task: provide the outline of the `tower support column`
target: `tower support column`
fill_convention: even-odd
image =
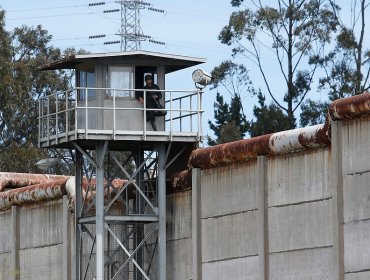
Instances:
[[[104,156],[106,148],[103,142],[98,142],[96,146],[96,280],[104,280]]]
[[[159,241],[158,246],[158,280],[166,280],[166,161],[166,151],[165,144],[160,144],[158,147],[158,210],[159,226],[158,237]]]

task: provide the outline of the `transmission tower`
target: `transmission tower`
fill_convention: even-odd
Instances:
[[[120,9],[115,9],[105,10],[102,12],[106,14],[108,13],[121,12],[121,24],[119,32],[115,34],[120,36],[120,40],[110,41],[104,42],[105,45],[112,44],[116,44],[120,43],[121,47],[120,46],[121,51],[133,51],[141,49],[141,42],[147,40],[152,43],[164,45],[166,43],[156,40],[152,39],[152,37],[143,33],[140,23],[140,11],[144,9],[155,12],[164,13],[164,10],[151,7],[151,3],[150,3],[139,0],[122,0],[114,2],[120,5]],[[91,39],[106,37],[103,33],[102,35],[93,35],[88,37]],[[105,2],[98,2],[96,3],[90,3],[89,6],[105,5]]]
[[[132,51],[141,49],[141,41],[145,40],[150,36],[145,36],[142,31],[140,24],[140,10],[151,4],[145,2],[133,0],[127,1],[120,1],[121,9],[121,31],[119,35],[121,36],[121,51]]]

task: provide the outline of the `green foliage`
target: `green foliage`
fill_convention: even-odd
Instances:
[[[214,110],[215,124],[214,124],[210,121],[208,121],[210,128],[214,131],[216,136],[219,136],[219,128],[222,124],[226,123],[226,121],[228,118],[229,109],[229,105],[225,102],[223,96],[218,92],[217,91],[216,97],[216,101],[214,104]]]
[[[253,112],[255,117],[256,117],[256,121],[251,123],[250,131],[251,137],[254,137],[267,134],[281,131],[289,129],[290,125],[290,120],[283,112],[280,108],[273,104],[270,104],[268,107],[265,103],[265,97],[260,91],[258,94],[258,99],[259,107],[254,106]]]
[[[209,126],[214,132],[217,138],[216,140],[208,139],[208,145],[214,145],[242,139],[245,135],[249,128],[249,123],[246,119],[245,115],[241,111],[242,106],[241,101],[239,96],[232,98],[230,105],[225,102],[222,95],[217,91],[216,100],[214,105],[215,109],[214,111],[215,123],[208,121]]]
[[[332,9],[321,0],[310,0],[288,1],[279,0],[275,1],[255,1],[251,7],[233,12],[230,17],[228,25],[223,28],[218,37],[221,43],[232,46],[232,56],[241,55],[246,57],[257,65],[260,71],[268,93],[278,107],[284,111],[289,120],[289,128],[295,128],[295,120],[294,113],[299,107],[310,91],[312,82],[317,69],[321,65],[319,60],[311,58],[321,57],[324,47],[330,43],[332,34],[336,30],[338,22]],[[278,100],[278,96],[282,96],[282,92],[270,86],[271,81],[265,70],[271,68],[271,59],[265,64],[264,57],[260,50],[267,47],[274,55],[276,64],[279,68],[282,80],[285,84],[284,103]],[[232,0],[231,4],[235,7],[241,7],[242,1]]]
[[[342,11],[350,20],[342,20],[341,16],[341,10],[339,6],[335,5],[335,1],[330,1],[340,24],[339,32],[336,38],[336,46],[334,50],[326,56],[321,59],[321,64],[326,72],[326,77],[320,78],[320,89],[328,91],[329,96],[329,100],[333,100],[362,93],[370,88],[369,77],[370,79],[370,51],[364,48],[365,46],[364,42],[365,26],[366,10],[370,4],[365,0],[351,2],[351,11]]]
[[[329,100],[333,101],[337,99],[346,97],[351,96],[355,94],[356,72],[354,71],[351,59],[351,55],[348,53],[342,53],[341,57],[337,51],[334,57],[329,60],[325,60],[325,65],[327,76],[319,79],[319,89],[327,91]]]
[[[62,54],[60,50],[56,48],[48,46],[51,36],[41,26],[33,27],[22,26],[16,28],[10,32],[5,31],[5,13],[0,10],[0,40],[1,44],[0,53],[0,98],[1,102],[0,111],[0,154],[1,171],[26,172],[38,172],[33,165],[37,160],[45,157],[47,152],[36,149],[38,142],[38,104],[37,99],[50,93],[56,90],[64,90],[70,87],[72,73],[64,71],[38,71],[38,67],[45,64],[62,58]]]
[[[240,140],[242,139],[240,130],[238,126],[233,122],[229,122],[231,123],[226,123],[221,126],[220,129],[220,134],[218,139],[217,140],[217,144],[219,144],[231,142],[235,141]]]
[[[0,148],[0,170],[3,172],[9,172],[32,173],[40,173],[35,164],[37,161],[47,157],[47,151],[38,149],[33,145],[28,142],[20,144],[13,142],[6,147],[2,146]]]
[[[326,119],[329,105],[327,102],[316,101],[309,99],[308,99],[302,104],[301,109],[302,111],[300,117],[300,124],[302,127],[307,126],[315,125],[324,123]]]
[[[110,151],[109,156],[105,158],[105,166],[109,166],[108,170],[106,170],[107,174],[107,177],[111,178],[128,179],[133,174],[135,169],[134,158],[132,158],[131,153],[127,152],[118,152]],[[120,165],[123,167],[128,174],[127,174],[121,169]],[[116,161],[116,159],[119,163],[118,165]]]
[[[235,7],[240,6],[243,1],[244,0],[231,0],[231,5]]]
[[[352,30],[344,26],[342,29],[342,30],[337,37],[337,41],[338,47],[339,49],[348,50],[355,49],[358,44],[356,41],[355,35]]]
[[[249,78],[247,70],[244,65],[236,64],[229,60],[223,62],[218,66],[213,69],[211,73],[212,77],[212,89],[221,88],[225,90],[231,97],[230,105],[225,102],[223,96],[217,91],[214,115],[215,117],[215,124],[210,121],[208,122],[210,127],[214,132],[217,138],[216,140],[208,140],[208,145],[214,145],[242,139],[247,131],[249,130],[249,124],[244,113],[242,102],[242,96],[247,97],[245,96],[254,94],[254,89]]]
[[[253,88],[246,67],[243,65],[234,63],[230,59],[222,62],[219,66],[217,66],[213,69],[211,73],[212,79],[212,89],[220,87],[224,87],[228,92],[231,96],[240,95],[246,92],[253,92]]]

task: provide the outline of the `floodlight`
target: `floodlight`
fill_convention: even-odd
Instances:
[[[210,84],[212,76],[209,74],[199,69],[196,69],[192,74],[192,78],[197,88],[203,88]]]
[[[60,160],[59,158],[47,158],[45,159],[39,160],[36,164],[39,169],[43,171],[48,169],[49,168],[54,166],[61,161]]]

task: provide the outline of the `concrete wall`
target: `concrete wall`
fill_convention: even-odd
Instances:
[[[251,162],[245,165],[231,166],[210,170],[202,172],[201,185],[201,195],[202,199],[201,206],[202,230],[202,267],[203,279],[232,279],[231,275],[237,279],[255,279],[258,275],[258,247],[256,218],[257,210],[256,166],[256,162]]]
[[[190,198],[190,191],[172,196],[168,202],[171,209],[182,208],[175,216],[169,212],[168,227],[168,257],[171,269],[179,274],[168,273],[168,279],[238,280],[249,279],[324,279],[361,280],[370,279],[370,140],[370,117],[348,121],[332,123],[332,146],[314,150],[306,150],[278,156],[260,156],[256,160],[201,171],[200,185],[192,188],[201,188],[200,218],[201,242],[200,258],[201,272],[189,271],[190,260],[194,258],[196,247],[189,239],[190,229],[185,228],[197,217],[188,217],[192,210],[192,202]],[[178,234],[180,228],[183,235]]]
[[[203,279],[260,279],[264,274],[267,279],[330,279],[334,269],[331,255],[333,243],[332,233],[331,200],[329,179],[330,167],[330,150],[318,150],[313,152],[303,153],[297,153],[265,159],[266,164],[262,165],[255,161],[244,164],[235,165],[203,171],[201,184],[202,192],[202,267]],[[260,176],[264,176],[265,186],[260,184],[261,180]],[[265,267],[261,267],[261,262],[266,259]],[[261,211],[265,211],[267,215],[261,216]]]
[[[0,211],[0,240],[3,240],[0,243],[0,279],[2,280],[11,279],[11,275],[16,274],[16,267],[12,263],[12,248],[11,244],[12,240],[11,238],[12,230],[12,216],[11,209],[7,211]]]
[[[267,165],[267,182],[268,188],[267,192],[268,230],[268,253],[269,269],[266,273],[270,275],[270,279],[334,279],[333,275],[335,267],[333,260],[333,235],[332,202],[330,190],[330,150],[318,150],[314,152],[293,154],[269,159]]]
[[[191,211],[189,211],[189,204],[191,207],[191,193],[189,192],[174,194],[168,197],[167,202],[167,224],[168,222],[167,231],[167,279],[191,279],[192,273],[192,251],[191,228]],[[181,265],[177,264],[181,263]]]
[[[73,243],[71,237],[71,227],[73,220],[68,211],[68,200],[66,196],[63,200],[52,201],[33,205],[20,207],[14,206],[9,210],[0,212],[0,249],[0,280],[16,279],[25,280],[50,280],[48,279],[62,280],[71,279],[72,256],[71,245]]]
[[[370,162],[369,158],[370,150],[370,120],[366,118],[355,120],[345,123],[339,128],[341,131],[342,150],[343,188],[343,226],[344,258],[344,271],[346,280],[370,279]]]

